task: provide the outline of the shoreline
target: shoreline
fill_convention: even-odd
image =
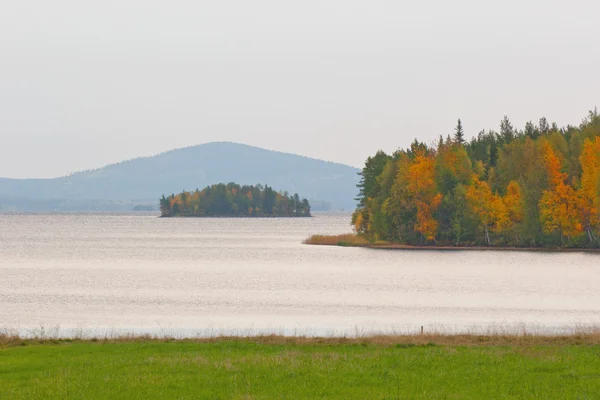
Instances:
[[[261,215],[255,216],[241,215],[235,216],[237,215],[209,216],[200,216],[186,215],[168,216],[158,215],[158,218],[167,219],[175,219],[182,218],[187,219],[187,218],[191,219],[195,218],[196,219],[262,219],[296,219],[313,218],[313,215],[297,216],[283,216]]]
[[[469,246],[429,245],[409,245],[393,243],[379,242],[372,243],[361,237],[354,234],[346,234],[344,235],[335,235],[331,236],[325,235],[314,235],[303,241],[303,244],[317,246],[326,246],[349,247],[386,250],[425,251],[492,251],[515,252],[535,252],[558,253],[582,253],[600,254],[600,248],[533,247],[499,246]]]
[[[394,250],[412,250],[416,251],[420,250],[439,251],[509,251],[532,252],[547,252],[551,253],[570,252],[582,252],[600,254],[600,248],[556,248],[534,247],[520,247],[500,246],[496,247],[490,246],[466,246],[462,247],[454,246],[418,246],[395,244],[370,244],[368,245],[364,245],[346,246],[349,247],[362,247],[371,249]]]
[[[338,337],[310,336],[261,335],[251,336],[226,336],[179,338],[167,335],[127,335],[71,338],[67,337],[25,337],[18,335],[0,334],[0,349],[25,346],[51,345],[92,344],[148,343],[195,343],[199,344],[240,342],[244,343],[272,345],[311,346],[320,345],[327,346],[367,344],[385,346],[407,345],[472,346],[536,345],[600,345],[600,328],[595,328],[554,335],[523,332],[519,334],[493,333],[480,334],[472,333],[442,333],[388,334],[380,334],[360,336],[342,336]]]

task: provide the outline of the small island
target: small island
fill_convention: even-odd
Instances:
[[[221,183],[208,186],[201,190],[196,189],[192,192],[184,191],[176,195],[162,196],[159,202],[161,217],[311,217],[311,207],[307,198],[301,199],[298,194],[290,195],[286,192],[275,191],[267,185],[241,185],[234,183],[225,184]]]
[[[506,116],[500,121],[500,131],[482,131],[467,142],[460,118],[451,136],[441,137],[433,145],[416,140],[406,149],[400,149],[391,154],[380,151],[368,158],[360,176],[358,206],[352,216],[353,234],[336,236],[314,235],[304,243],[392,249],[480,249],[580,251],[598,252],[600,245],[600,115],[596,109],[591,111],[579,126],[560,127],[542,117],[537,124],[528,121],[522,129],[517,129]]]

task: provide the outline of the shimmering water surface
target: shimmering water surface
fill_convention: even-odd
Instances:
[[[381,331],[414,331],[422,325],[427,329],[468,330],[524,326],[541,329],[592,324],[600,325],[600,255],[576,253],[393,251],[302,245],[301,241],[311,233],[341,233],[350,231],[348,214],[319,215],[310,219],[163,219],[147,215],[0,215],[0,328],[24,332],[45,329],[92,332],[102,331],[163,333],[184,336],[199,334],[231,333],[342,334]]]

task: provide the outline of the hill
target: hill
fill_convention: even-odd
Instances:
[[[180,192],[184,190],[193,190],[217,183],[239,182],[246,184],[265,183],[291,193],[301,193],[309,199],[315,210],[324,208],[353,210],[355,206],[354,198],[357,192],[358,169],[341,164],[229,142],[216,142],[186,148],[173,150],[155,156],[133,159],[95,170],[76,173],[69,176],[51,179],[16,179],[0,178],[0,210],[35,211],[59,210],[64,211],[81,211],[102,210],[127,211],[138,205],[151,204],[157,207],[160,195]]]

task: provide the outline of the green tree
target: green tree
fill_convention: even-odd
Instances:
[[[455,129],[454,138],[454,142],[462,145],[465,141],[464,136],[464,132],[461,120],[459,118]]]
[[[500,126],[500,135],[503,141],[503,142],[507,144],[512,142],[514,140],[515,136],[515,131],[512,125],[512,124],[506,115],[505,115],[501,121]]]

